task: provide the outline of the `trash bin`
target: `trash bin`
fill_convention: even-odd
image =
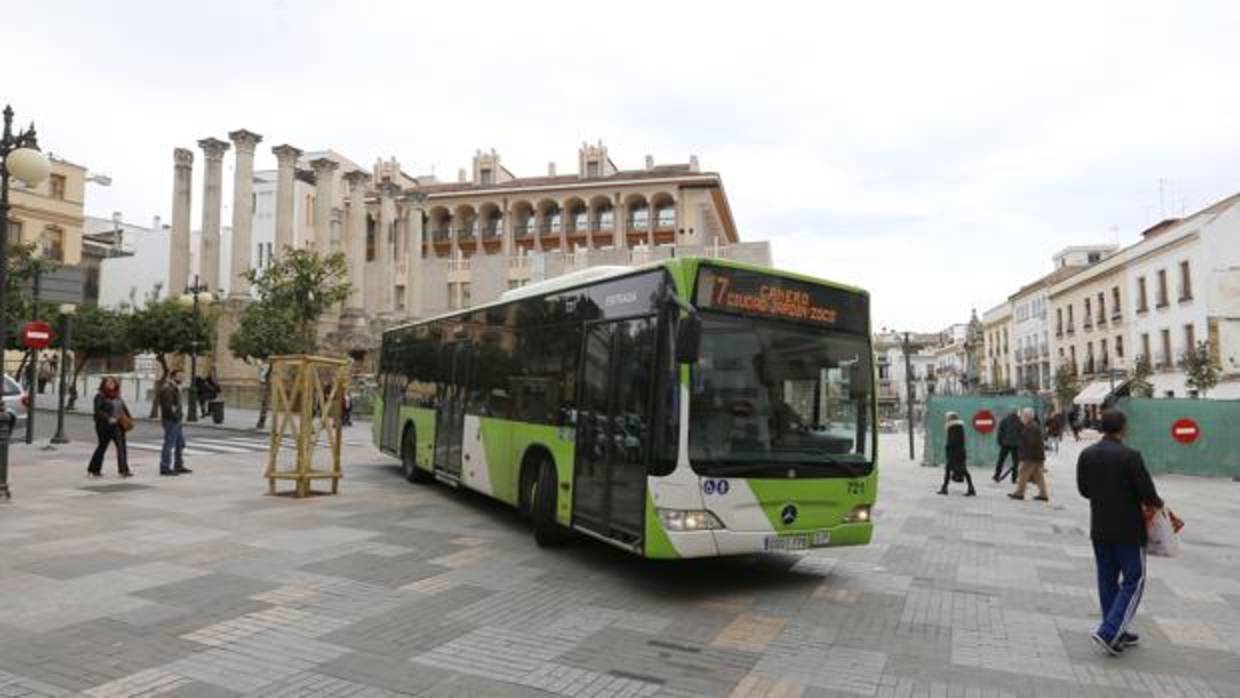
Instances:
[[[211,418],[214,424],[222,424],[224,420],[224,400],[210,400],[208,405]]]

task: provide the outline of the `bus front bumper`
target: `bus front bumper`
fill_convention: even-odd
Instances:
[[[777,533],[772,531],[734,531],[725,529],[691,532],[667,532],[667,536],[680,558],[688,558],[751,554],[769,552],[798,552],[819,548],[869,544],[872,538],[873,526],[871,522],[841,524],[828,528]]]

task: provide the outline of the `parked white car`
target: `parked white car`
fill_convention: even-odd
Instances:
[[[24,419],[27,413],[29,405],[29,397],[18,382],[6,374],[4,377],[3,400],[4,404],[7,409],[17,415],[18,420]]]

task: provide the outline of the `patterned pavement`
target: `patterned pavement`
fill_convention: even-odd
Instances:
[[[17,445],[10,474],[17,498],[0,508],[0,696],[719,696],[789,698],[815,696],[1240,696],[1240,483],[1170,476],[1157,480],[1164,496],[1187,520],[1184,557],[1152,560],[1145,604],[1135,623],[1144,643],[1117,660],[1100,656],[1087,637],[1097,619],[1085,504],[1073,491],[1074,443],[1051,464],[1052,503],[1012,502],[979,471],[980,497],[935,496],[939,472],[910,464],[900,436],[885,437],[876,544],[863,548],[680,563],[646,562],[584,539],[559,550],[541,551],[514,512],[481,498],[440,486],[418,487],[404,483],[393,463],[370,449],[361,426],[348,437],[342,495],[304,500],[264,496],[263,454],[246,449],[200,450],[192,477],[159,479],[154,452],[134,450],[135,479],[87,481],[82,470],[88,447],[78,442],[53,453]]]

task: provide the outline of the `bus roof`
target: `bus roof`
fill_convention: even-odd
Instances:
[[[397,324],[385,331],[391,331],[419,324],[480,311],[517,301],[589,285],[610,279],[623,277],[663,267],[686,265],[695,271],[702,264],[729,267],[800,280],[866,296],[869,293],[859,288],[806,275],[753,264],[708,257],[673,257],[634,266],[609,265],[589,268],[502,292],[497,300],[476,306]]]

